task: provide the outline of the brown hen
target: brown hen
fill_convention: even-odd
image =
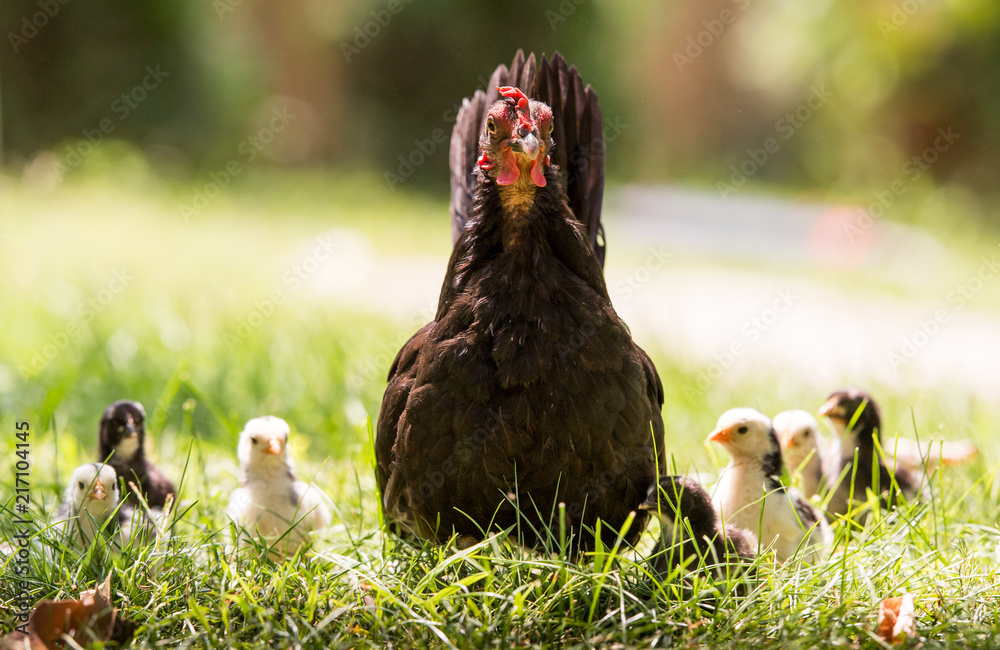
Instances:
[[[597,97],[558,54],[539,64],[519,52],[510,69],[502,65],[492,76],[489,94],[481,91],[463,104],[452,138],[452,216],[457,241],[448,266],[435,318],[406,342],[391,367],[377,427],[377,471],[386,517],[397,532],[443,542],[456,533],[464,541],[478,540],[492,530],[507,529],[525,546],[554,548],[565,537],[576,551],[593,548],[598,519],[604,544],[613,544],[621,530],[632,543],[645,527],[648,514],[639,509],[663,465],[662,385],[650,358],[632,341],[629,330],[612,306],[602,271],[603,249],[600,226],[604,150]],[[632,512],[635,520],[624,530]]]

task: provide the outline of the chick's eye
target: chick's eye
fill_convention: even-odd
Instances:
[[[495,121],[492,117],[489,117],[487,121],[487,129],[490,135],[496,135],[497,127]]]
[[[811,432],[810,431],[806,431],[803,433],[803,437],[807,438],[809,437]]]
[[[85,486],[83,481],[79,481],[78,483],[78,487],[81,491],[82,490],[86,487]]]
[[[251,438],[251,443],[255,445],[258,444],[258,440],[255,438]]]
[[[746,434],[748,430],[748,426],[743,426],[739,427],[738,432],[740,434]]]

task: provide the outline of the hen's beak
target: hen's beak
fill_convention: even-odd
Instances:
[[[134,425],[130,424],[127,429],[127,431],[128,437],[133,438],[138,436],[138,431],[136,427]]]
[[[99,479],[97,479],[92,486],[89,495],[88,495],[91,500],[103,500],[107,498],[107,494],[103,485]]]
[[[731,428],[726,427],[717,429],[710,433],[706,440],[712,442],[724,443],[729,441],[732,439]]]
[[[533,161],[537,159],[541,150],[541,145],[537,137],[532,131],[523,137],[512,139],[510,144],[511,148],[514,152],[522,153],[528,158]]]
[[[838,400],[835,398],[831,398],[819,409],[818,414],[822,417],[828,417],[833,418],[842,417],[841,409],[839,407]]]
[[[267,447],[261,451],[266,454],[276,455],[280,455],[282,452],[282,442],[280,438],[275,437],[270,439]]]

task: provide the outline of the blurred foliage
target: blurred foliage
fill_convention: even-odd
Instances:
[[[137,147],[160,173],[198,180],[233,163],[367,168],[380,174],[406,172],[407,187],[442,189],[447,182],[447,138],[460,100],[484,85],[496,64],[509,61],[517,47],[542,53],[560,50],[598,90],[611,135],[607,161],[612,178],[654,182],[677,179],[719,188],[721,182],[811,189],[864,202],[901,179],[911,213],[935,218],[936,188],[968,218],[996,218],[994,171],[1000,161],[1000,8],[993,0],[894,0],[800,3],[783,0],[709,0],[703,3],[647,3],[636,0],[516,0],[470,3],[454,0],[291,0],[281,3],[246,0],[81,3],[52,0],[6,0],[0,4],[0,21],[6,41],[0,51],[6,160],[19,169],[47,150],[64,163],[106,118],[115,129],[104,140],[124,140]],[[116,102],[144,82],[149,67],[169,74],[124,116]],[[913,160],[933,148],[943,130],[961,136],[915,175]],[[821,89],[825,100],[808,110],[802,109]]]

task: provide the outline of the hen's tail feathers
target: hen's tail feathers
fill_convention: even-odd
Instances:
[[[587,227],[591,244],[602,266],[605,259],[605,242],[601,218],[604,184],[605,149],[600,108],[597,96],[589,85],[585,86],[576,68],[568,66],[564,58],[557,52],[548,61],[544,55],[538,65],[533,53],[526,58],[523,51],[519,49],[510,66],[500,65],[494,72],[485,91],[477,90],[473,97],[465,99],[458,114],[450,145],[452,243],[457,240],[472,213],[475,187],[475,166],[478,159],[478,142],[489,107],[500,98],[497,86],[515,86],[525,91],[528,96],[550,105],[554,116],[554,147],[550,153],[552,162],[563,172],[570,210]]]

